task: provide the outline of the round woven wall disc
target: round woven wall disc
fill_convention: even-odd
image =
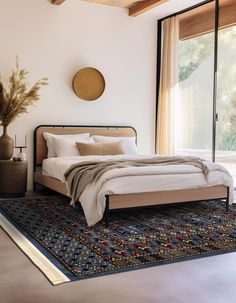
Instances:
[[[88,101],[93,101],[99,98],[103,93],[105,89],[105,81],[103,75],[96,69],[91,67],[87,67],[82,69],[75,74],[73,81],[73,88],[76,95],[81,99]]]

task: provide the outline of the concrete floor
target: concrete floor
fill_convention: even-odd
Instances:
[[[111,275],[80,281],[68,283],[57,286],[52,286],[44,276],[17,247],[5,233],[1,228],[0,231],[0,303],[7,303],[86,303],[173,303],[236,303],[236,253],[232,253],[189,261],[155,267],[146,269]]]

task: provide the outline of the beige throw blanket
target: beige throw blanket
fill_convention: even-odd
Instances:
[[[66,171],[64,175],[67,187],[68,192],[70,196],[74,202],[78,201],[83,191],[87,185],[92,183],[98,181],[101,176],[108,171],[114,169],[120,169],[130,167],[143,167],[147,166],[170,165],[192,165],[196,167],[200,168],[205,175],[209,172],[207,167],[200,158],[192,157],[154,157],[147,159],[139,159],[135,160],[131,159],[127,160],[111,161],[112,160],[104,161],[88,161],[77,163],[73,165]]]

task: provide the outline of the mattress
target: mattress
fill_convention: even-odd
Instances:
[[[104,174],[103,179],[100,184],[92,184],[87,186],[84,190],[80,198],[80,202],[84,210],[88,225],[93,225],[99,221],[103,216],[105,205],[105,195],[110,194],[121,194],[145,192],[153,192],[169,190],[176,190],[221,185],[230,186],[230,203],[233,199],[233,183],[232,178],[229,173],[225,168],[218,164],[207,161],[205,162],[210,172],[205,176],[199,168],[191,165],[165,165],[123,169],[124,174],[117,171],[113,170]],[[116,156],[80,156],[57,158],[51,158],[43,160],[42,168],[43,174],[50,176],[64,182],[64,173],[70,166],[76,163],[86,161],[97,161],[127,159],[140,159],[153,157],[157,155],[120,155]]]

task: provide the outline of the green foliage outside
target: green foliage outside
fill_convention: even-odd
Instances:
[[[179,80],[182,81],[188,78],[206,58],[212,55],[214,42],[213,39],[213,35],[211,34],[206,34],[201,36],[190,39],[184,41],[180,41],[179,60]]]
[[[183,107],[183,121],[187,121],[191,118],[189,125],[185,128],[186,135],[181,144],[181,148],[202,149],[211,149],[212,117],[212,90],[213,86],[214,34],[211,33],[183,41],[180,41],[179,66],[180,96],[185,100],[180,100]],[[236,26],[234,26],[219,31],[218,80],[217,110],[219,117],[217,124],[216,146],[216,150],[223,151],[236,151]]]

